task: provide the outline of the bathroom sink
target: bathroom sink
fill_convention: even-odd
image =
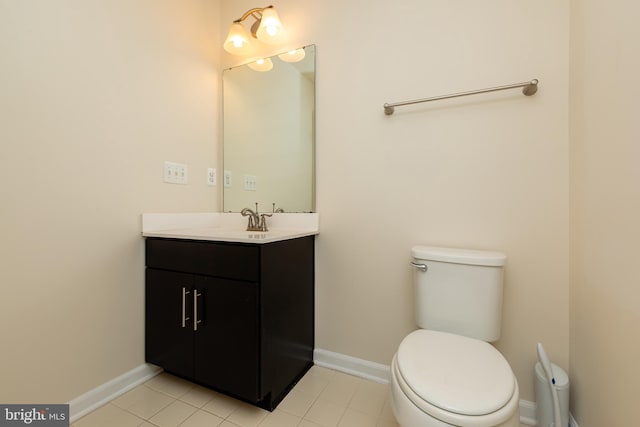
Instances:
[[[192,214],[143,214],[142,221],[142,237],[155,237],[181,239],[253,243],[266,243],[319,234],[317,213],[301,214],[277,214],[269,218],[269,230],[265,232],[257,231],[246,231],[247,222],[245,218],[236,213],[196,213]]]
[[[266,232],[248,231],[240,229],[231,229],[219,227],[207,227],[203,228],[195,228],[164,230],[142,233],[146,237],[156,237],[186,239],[200,240],[236,242],[255,243],[266,243],[317,234],[316,230],[294,229],[273,229]]]

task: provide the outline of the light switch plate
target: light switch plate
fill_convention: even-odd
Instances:
[[[244,178],[244,189],[248,191],[256,191],[257,189],[257,177],[252,175],[245,175]]]
[[[188,181],[188,168],[186,164],[182,164],[166,161],[164,163],[164,182],[169,183],[186,185]]]

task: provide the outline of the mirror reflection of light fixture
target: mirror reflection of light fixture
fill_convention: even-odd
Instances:
[[[262,42],[268,44],[277,44],[282,42],[285,37],[284,29],[276,11],[274,7],[271,5],[263,8],[253,8],[244,13],[241,17],[233,22],[223,46],[226,51],[235,55],[245,55],[251,53],[253,49],[251,37],[247,33],[242,24],[242,22],[251,16],[256,20],[251,27],[251,35]]]
[[[269,58],[262,58],[260,59],[259,59],[254,62],[247,64],[249,68],[253,69],[255,71],[265,72],[271,70],[273,67],[273,63],[271,59]]]
[[[283,61],[288,62],[294,63],[292,62],[298,62],[305,58],[305,50],[302,48],[294,50],[293,50],[283,53],[277,56]]]

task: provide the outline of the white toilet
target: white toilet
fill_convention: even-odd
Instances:
[[[500,338],[502,304],[503,272],[506,255],[496,252],[417,246],[412,248],[417,324],[421,328],[408,335],[401,343],[392,361],[391,400],[392,408],[397,421],[403,427],[519,427],[519,391],[516,379],[507,361],[490,343]]]

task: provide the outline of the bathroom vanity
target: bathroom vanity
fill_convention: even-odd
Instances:
[[[304,46],[304,60],[294,63],[272,57],[277,65],[271,73],[256,73],[246,65],[224,70],[224,155],[225,185],[223,191],[223,212],[182,214],[142,214],[142,234],[146,240],[145,343],[146,361],[159,366],[168,372],[270,410],[274,408],[313,364],[314,336],[314,242],[318,229],[318,213],[309,213],[315,209],[314,124],[315,104],[315,46]],[[268,230],[247,231],[247,220],[239,212],[255,206],[255,219],[267,206]],[[245,177],[244,185],[231,185],[231,174]],[[247,145],[258,139],[258,146]],[[257,176],[261,185],[256,188]]]
[[[295,384],[313,364],[314,330],[314,236],[317,232],[297,230],[250,233],[241,229],[229,230],[225,226],[154,231],[144,231],[146,254],[146,360],[168,372],[272,411]]]

